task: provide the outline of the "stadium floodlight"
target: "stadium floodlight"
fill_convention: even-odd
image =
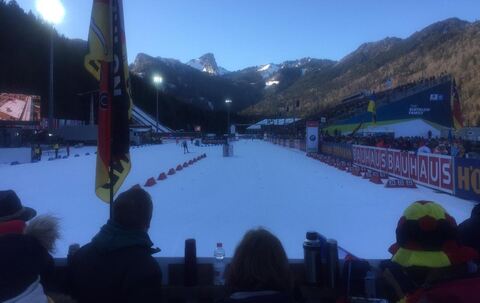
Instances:
[[[61,23],[65,15],[65,10],[63,5],[60,0],[36,0],[36,7],[37,11],[41,14],[42,18],[49,23],[53,24],[57,24]]]
[[[54,30],[53,25],[58,24],[62,21],[65,15],[65,10],[61,0],[36,0],[36,7],[37,11],[41,14],[44,20],[52,25],[50,32],[50,60],[49,83],[49,89],[48,112],[48,126],[49,130],[53,130],[54,103],[54,47]]]
[[[227,106],[227,134],[229,137],[230,133],[230,106],[232,102],[232,100],[231,99],[227,99],[226,98],[225,103]]]
[[[160,75],[156,74],[153,76],[153,80],[154,84],[158,85],[162,83],[163,83],[163,79]]]
[[[156,131],[158,134],[159,126],[159,101],[158,97],[159,93],[159,88],[162,83],[163,83],[163,79],[160,75],[156,74],[154,74],[153,77],[153,81],[156,87]]]

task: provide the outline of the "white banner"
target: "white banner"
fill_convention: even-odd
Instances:
[[[319,125],[318,121],[307,121],[306,130],[306,151],[309,152],[318,152],[318,142],[319,144],[318,133]]]

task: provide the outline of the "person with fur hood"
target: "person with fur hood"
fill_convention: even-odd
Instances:
[[[13,190],[0,191],[0,302],[9,303],[48,303],[53,302],[45,293],[42,285],[54,271],[53,259],[49,252],[53,251],[56,241],[59,237],[59,220],[53,216],[45,215],[36,217],[36,210],[23,206],[19,198]]]

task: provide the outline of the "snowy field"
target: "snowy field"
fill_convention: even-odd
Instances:
[[[202,153],[207,153],[207,158],[148,189],[154,200],[154,212],[150,233],[153,242],[163,250],[155,256],[183,256],[185,238],[197,239],[197,255],[203,257],[212,256],[216,242],[223,241],[227,256],[231,256],[236,245],[246,230],[259,226],[264,226],[276,234],[281,240],[290,258],[303,258],[302,244],[306,230],[315,230],[330,238],[337,239],[339,245],[362,258],[389,258],[388,247],[394,242],[396,224],[403,211],[411,202],[424,199],[439,202],[455,217],[458,223],[469,217],[473,204],[446,194],[437,193],[427,188],[409,189],[388,189],[338,170],[307,157],[302,152],[259,141],[240,141],[235,144],[235,157],[223,159],[221,147],[190,147],[192,153],[184,155],[181,147],[174,143],[131,149],[133,168],[122,189],[126,189],[136,184],[143,185],[148,177],[157,177],[159,173],[167,170]],[[85,152],[92,152],[92,148],[85,147],[80,153],[82,157],[13,166],[0,166],[0,189],[15,189],[25,205],[35,208],[39,214],[50,213],[62,218],[62,238],[58,245],[56,256],[61,257],[66,255],[70,243],[86,244],[105,222],[108,215],[108,206],[95,197],[94,188],[95,155],[84,156]]]

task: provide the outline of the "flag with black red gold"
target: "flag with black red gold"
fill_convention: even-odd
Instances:
[[[98,145],[95,190],[98,197],[105,202],[111,202],[114,195],[121,186],[130,170],[131,166],[129,151],[129,123],[131,115],[132,102],[131,98],[126,46],[125,31],[123,17],[123,7],[122,0],[94,0],[93,3],[88,43],[89,51],[85,58],[85,68],[95,77],[99,85],[98,134]]]
[[[453,80],[452,85],[453,103],[452,107],[453,109],[453,125],[456,130],[463,128],[463,119],[460,100],[457,87],[455,80]]]

